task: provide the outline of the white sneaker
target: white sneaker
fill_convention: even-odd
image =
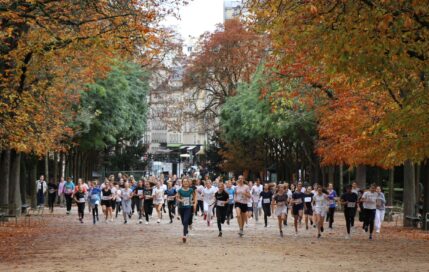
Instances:
[[[144,223],[147,225],[150,223],[147,221]]]
[[[380,233],[380,230],[376,230],[376,233]]]
[[[160,219],[158,219],[157,221],[158,225],[160,223]]]
[[[345,236],[346,241],[347,240],[351,239],[351,236],[349,234]]]

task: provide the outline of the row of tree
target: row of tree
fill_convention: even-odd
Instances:
[[[166,17],[172,15],[185,1],[175,0],[142,2],[137,0],[125,1],[93,1],[22,0],[18,1],[0,1],[0,154],[1,159],[0,176],[0,204],[11,204],[19,206],[33,197],[36,177],[42,173],[57,180],[64,169],[67,176],[88,178],[106,162],[110,168],[137,167],[144,149],[138,142],[143,134],[146,124],[148,81],[150,71],[162,61],[164,45],[170,42],[170,33],[158,24]],[[132,151],[132,155],[123,161],[124,150]]]
[[[404,211],[406,215],[416,215],[416,168],[425,189],[425,211],[429,211],[429,126],[429,94],[429,7],[426,1],[281,1],[255,1],[247,2],[247,10],[251,14],[246,25],[237,20],[227,22],[208,38],[202,38],[201,49],[190,64],[194,88],[200,89],[208,84],[221,101],[212,111],[219,113],[219,142],[220,152],[223,157],[220,163],[224,170],[242,171],[251,170],[257,173],[272,168],[280,174],[282,179],[291,180],[299,170],[306,170],[311,180],[321,182],[319,172],[334,173],[337,168],[343,177],[343,167],[356,169],[356,179],[361,187],[366,187],[366,167],[374,166],[386,169],[400,166],[404,173]],[[237,29],[258,34],[253,36],[252,47],[257,53],[246,54],[249,41],[245,39],[240,41]],[[251,74],[242,75],[228,72],[229,65],[238,65]],[[205,83],[202,79],[208,73],[212,74],[213,81]],[[234,91],[224,92],[225,86],[233,87]],[[199,64],[201,59],[208,60],[204,65]]]

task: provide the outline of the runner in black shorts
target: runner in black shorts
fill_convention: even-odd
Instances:
[[[302,182],[298,182],[298,183],[297,187],[295,191],[292,195],[292,214],[294,217],[295,234],[299,233],[298,232],[298,222],[303,215],[304,203],[305,194],[301,192],[302,188]]]
[[[305,210],[304,208],[305,222],[307,231],[309,229],[308,225],[308,221],[310,221],[310,224],[313,225],[312,217],[313,215],[313,210],[312,203],[314,194],[312,192],[312,187],[310,186],[308,186],[306,191],[305,193],[304,204]]]
[[[267,227],[268,219],[271,215],[271,205],[273,194],[271,190],[269,189],[269,185],[267,184],[264,185],[264,189],[260,194],[261,199],[262,197],[262,206],[264,213],[264,219],[265,227]]]
[[[239,226],[240,231],[239,232],[240,237],[242,237],[244,233],[243,232],[244,223],[246,219],[247,213],[247,204],[251,196],[250,194],[250,190],[248,185],[244,184],[244,180],[243,176],[239,176],[237,183],[235,197],[235,204],[237,221]]]
[[[102,191],[101,204],[103,212],[105,216],[105,221],[106,223],[110,216],[111,219],[112,217],[112,213],[111,202],[113,195],[111,191],[110,186],[108,183],[105,183],[105,186]]]

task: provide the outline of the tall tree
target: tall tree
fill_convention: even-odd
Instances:
[[[237,19],[232,20],[228,20],[222,25],[218,25],[217,29],[212,33],[205,33],[199,39],[196,53],[192,54],[186,69],[184,82],[185,86],[194,89],[194,96],[198,97],[202,96],[206,97],[206,104],[197,107],[197,113],[209,113],[215,116],[219,114],[220,106],[224,104],[227,98],[236,95],[238,84],[242,82],[249,82],[259,63],[264,52],[264,47],[262,38]]]

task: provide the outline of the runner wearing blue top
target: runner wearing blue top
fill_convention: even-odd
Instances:
[[[191,217],[192,209],[196,210],[197,201],[196,194],[194,190],[190,188],[190,181],[186,178],[182,180],[182,188],[179,189],[176,196],[176,200],[179,205],[179,214],[180,214],[183,226],[183,235],[182,239],[183,243],[186,243],[188,232],[189,221]]]
[[[71,210],[72,204],[72,200],[73,194],[75,190],[75,186],[71,178],[69,177],[68,177],[66,182],[64,185],[64,194],[66,201],[66,205],[67,215],[69,215]]]
[[[234,201],[235,190],[232,186],[232,182],[229,180],[226,185],[226,192],[228,193],[229,197],[228,203],[227,206],[227,216],[226,214],[227,219],[227,223],[229,226],[230,222],[230,219],[233,219]]]
[[[333,188],[333,184],[329,182],[328,187],[328,197],[329,209],[327,214],[326,221],[327,223],[329,220],[329,228],[332,229],[334,220],[334,217],[336,206],[337,193],[336,192]]]
[[[91,210],[93,217],[93,224],[96,224],[96,221],[99,221],[98,209],[98,205],[100,204],[101,197],[100,199],[101,190],[97,187],[97,180],[94,180],[91,184],[90,191],[89,189],[89,194]]]
[[[295,191],[292,195],[292,202],[291,200],[292,206],[292,213],[294,217],[294,221],[295,233],[296,235],[298,232],[298,221],[300,221],[303,215],[304,205],[304,200],[306,196],[302,191],[302,182],[298,182],[298,183],[297,187]]]

